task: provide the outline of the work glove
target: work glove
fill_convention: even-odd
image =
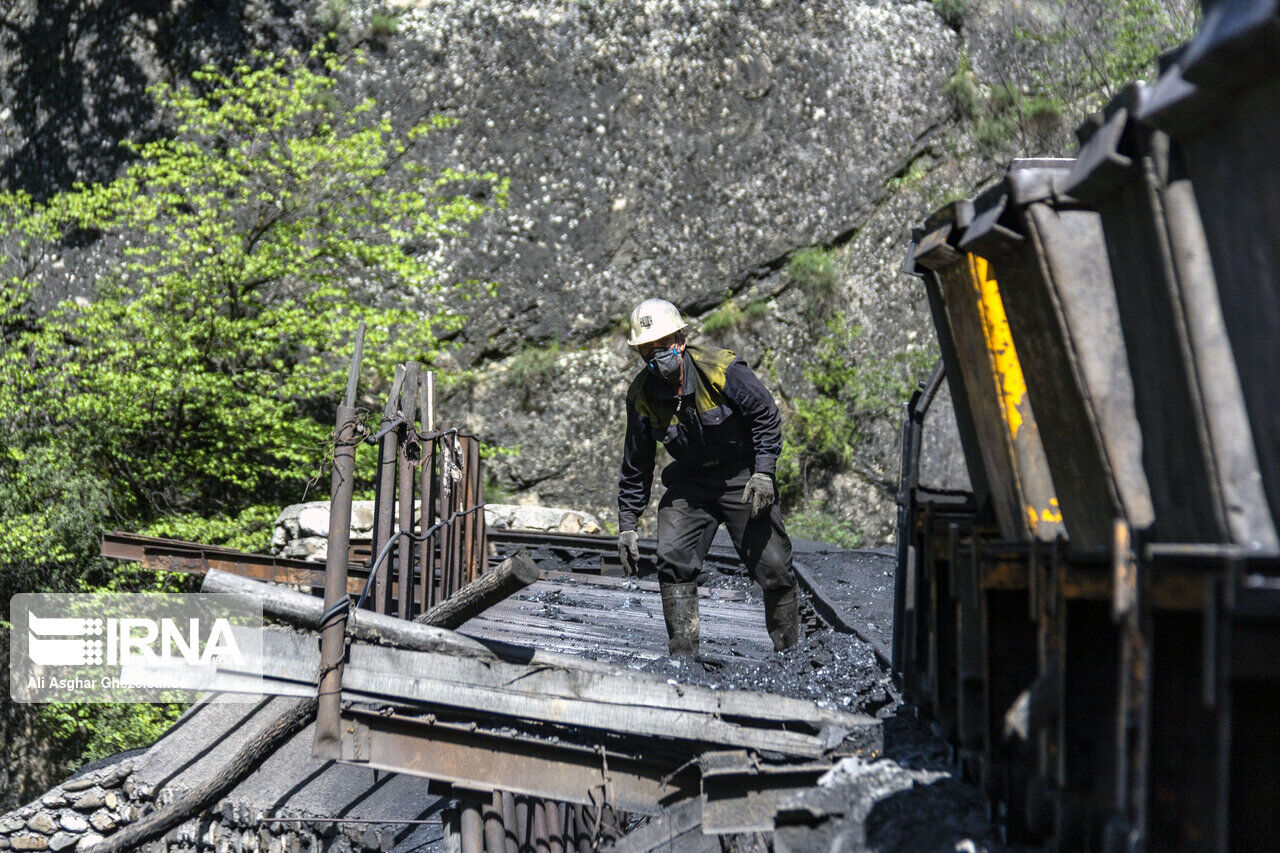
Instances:
[[[775,488],[771,476],[761,472],[753,473],[745,487],[741,498],[750,508],[750,517],[754,518],[764,511],[775,501],[776,495]]]
[[[624,574],[629,577],[636,575],[639,569],[639,560],[638,531],[629,529],[618,534],[618,551]]]

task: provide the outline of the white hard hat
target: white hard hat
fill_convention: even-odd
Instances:
[[[647,299],[639,304],[630,315],[630,336],[627,343],[634,347],[663,338],[687,326],[675,305],[663,299]]]

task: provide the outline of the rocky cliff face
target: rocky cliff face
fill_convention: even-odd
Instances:
[[[951,197],[971,194],[1011,154],[1065,153],[1081,99],[1031,111],[1029,81],[1074,50],[1071,40],[1036,38],[1037,29],[1068,28],[1083,50],[1104,44],[1105,9],[1043,8],[994,0],[820,0],[802,4],[764,0],[424,0],[385,7],[362,0],[247,0],[208,4],[164,0],[102,5],[25,1],[1,22],[0,178],[45,193],[78,178],[105,178],[122,163],[115,141],[163,131],[162,118],[150,114],[142,88],[148,81],[182,77],[201,62],[309,43],[329,28],[366,50],[368,62],[353,67],[349,89],[375,95],[395,121],[441,111],[459,119],[456,129],[430,137],[421,156],[433,163],[497,172],[511,179],[511,205],[487,218],[444,263],[452,278],[497,281],[498,296],[459,305],[471,318],[444,373],[452,375],[441,410],[491,443],[518,450],[490,463],[497,488],[535,502],[582,507],[611,522],[623,416],[621,395],[639,364],[625,346],[622,321],[636,301],[655,294],[673,300],[692,320],[696,337],[737,351],[760,372],[788,414],[817,393],[811,373],[822,351],[851,369],[832,374],[877,387],[855,410],[854,450],[845,460],[806,470],[812,506],[840,517],[878,543],[890,538],[897,435],[895,404],[929,362],[933,345],[922,290],[898,270],[912,223]],[[104,245],[72,246],[46,278],[59,296],[87,286]],[[820,282],[803,275],[795,260],[814,248],[827,267]]]
[[[499,281],[500,294],[472,317],[459,364],[482,363],[480,380],[455,389],[445,405],[492,442],[520,448],[518,455],[497,462],[498,485],[548,502],[582,505],[610,517],[622,432],[622,393],[638,365],[624,345],[621,322],[635,303],[654,294],[670,299],[697,322],[729,301],[760,306],[750,321],[699,335],[736,350],[761,371],[782,401],[807,392],[802,373],[822,324],[784,270],[798,249],[844,245],[873,219],[891,177],[902,172],[936,139],[952,111],[943,89],[957,56],[958,39],[927,3],[818,2],[809,4],[738,2],[497,3],[485,1],[405,6],[385,51],[366,67],[369,85],[403,94],[404,103],[454,114],[461,123],[436,156],[512,176],[511,207],[476,230],[477,239],[452,261],[457,275]],[[864,321],[899,334],[921,326],[921,305],[910,283],[894,272],[895,261],[849,272],[828,307],[860,297],[876,304]],[[870,517],[884,519],[883,492],[873,487],[864,494]],[[899,222],[880,251],[888,258],[902,242]]]

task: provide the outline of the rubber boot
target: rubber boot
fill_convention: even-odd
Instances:
[[[797,589],[792,587],[784,591],[765,591],[764,595],[766,628],[774,644],[775,651],[781,651],[796,645],[799,639],[799,614]]]
[[[669,654],[674,657],[696,658],[699,647],[699,608],[696,582],[682,584],[664,584],[660,587],[664,614],[669,641]]]

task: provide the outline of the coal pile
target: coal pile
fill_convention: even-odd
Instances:
[[[791,649],[774,653],[763,661],[741,660],[715,654],[714,646],[697,661],[689,662],[665,658],[643,664],[641,668],[666,675],[681,682],[717,689],[753,690],[812,701],[829,708],[872,714],[891,708],[894,701],[889,674],[881,667],[870,645],[854,636],[821,628]]]

